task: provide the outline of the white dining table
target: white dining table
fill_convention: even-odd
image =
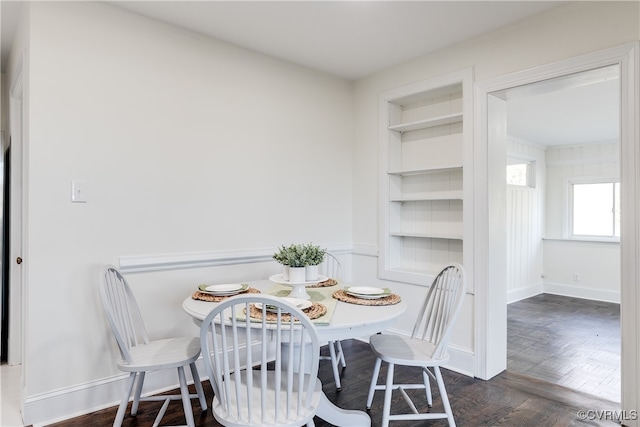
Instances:
[[[404,301],[391,305],[361,305],[338,301],[337,300],[333,314],[328,324],[319,324],[316,328],[321,341],[333,341],[364,337],[381,332],[391,327],[398,317],[406,311],[406,305]],[[318,417],[336,426],[355,427],[367,427],[371,425],[370,417],[365,411],[347,410],[338,407],[325,396],[324,392],[317,413]],[[214,307],[216,303],[198,300],[189,297],[184,300],[182,306],[183,310],[199,325]],[[274,282],[267,280],[245,282],[253,288],[267,294],[274,289]],[[331,293],[342,286],[308,289],[313,292],[320,292],[330,297]]]

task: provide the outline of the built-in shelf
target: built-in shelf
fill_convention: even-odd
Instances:
[[[470,175],[466,175],[466,166],[472,159],[471,93],[472,81],[471,69],[458,72],[384,92],[380,96],[380,141],[381,145],[380,190],[381,214],[380,218],[379,277],[384,279],[425,285],[425,278],[435,273],[448,262],[458,262],[464,264],[466,248],[472,247],[467,238],[464,217],[469,218],[470,203],[465,203],[465,197],[470,191]]]
[[[440,166],[416,169],[396,170],[389,170],[387,173],[390,175],[406,176],[410,175],[429,174],[445,172],[449,172],[458,170],[462,170],[462,164],[458,165]]]
[[[427,201],[450,200],[463,200],[463,191],[451,191],[449,192],[438,192],[421,194],[411,195],[403,195],[399,197],[390,197],[389,202],[404,202]]]
[[[437,117],[430,118],[404,123],[392,125],[388,127],[389,130],[399,132],[404,132],[422,129],[456,123],[462,122],[463,118],[462,112],[456,112],[458,113],[449,114]]]
[[[463,240],[463,235],[460,233],[425,233],[411,232],[395,231],[388,233],[392,236],[401,237],[411,237],[433,239],[460,240]]]

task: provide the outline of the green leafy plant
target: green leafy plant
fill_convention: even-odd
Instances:
[[[287,247],[283,244],[273,255],[273,259],[279,263],[285,266],[289,266],[289,256],[288,254],[290,250],[291,246]]]
[[[296,268],[297,267],[304,267],[310,265],[319,265],[324,259],[326,250],[310,243],[308,244],[291,244],[287,246],[283,245],[273,254],[273,259],[283,265]]]
[[[324,259],[326,253],[326,249],[324,249],[319,246],[314,245],[310,243],[304,246],[304,251],[306,256],[307,264],[304,265],[318,265],[322,263]]]

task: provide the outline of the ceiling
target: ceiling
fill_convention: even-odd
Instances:
[[[297,64],[351,80],[356,80],[376,72],[528,18],[568,3],[563,1],[323,1],[194,1],[178,0],[177,1],[106,1],[114,6]],[[550,135],[559,136],[571,131],[574,142],[603,133],[605,124],[594,120],[584,121],[578,129],[549,129],[553,122],[558,126],[574,122],[563,119],[564,115],[588,107],[610,111],[612,106],[602,106],[606,97],[599,96],[599,105],[593,105],[594,95],[584,88],[573,92],[571,101],[566,101],[560,93],[551,101],[555,107],[555,114],[543,116],[553,110],[547,106],[539,107],[542,97],[528,108],[523,100],[518,107],[518,116],[527,118],[510,127],[523,138],[535,131],[538,139],[541,129],[548,129],[542,139],[551,140]],[[6,64],[6,59],[22,2],[2,0],[2,65]],[[596,125],[603,129],[598,131],[588,130],[587,125]],[[594,117],[605,117],[597,112],[591,112]],[[510,120],[517,115],[514,107]],[[570,106],[562,107],[563,102],[570,102]],[[582,136],[576,138],[578,130]],[[543,122],[534,123],[537,118]]]
[[[111,4],[131,11],[288,61],[349,79],[356,79],[507,25],[512,24],[566,3],[557,1],[323,1],[205,1],[166,0],[154,1],[136,0],[130,1],[105,1]],[[23,2],[2,0],[2,54],[4,60],[15,26],[17,6]]]
[[[535,83],[505,91],[507,102],[507,130],[510,135],[546,146],[566,145],[619,140],[620,128],[620,101],[619,70],[618,66],[609,66]]]
[[[549,1],[309,1],[110,1],[119,7],[193,30],[227,42],[348,79],[356,79],[501,27],[517,22],[555,7],[561,3]]]

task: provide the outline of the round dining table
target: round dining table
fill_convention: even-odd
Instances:
[[[389,305],[363,305],[337,301],[329,323],[318,324],[316,328],[321,341],[333,341],[364,337],[381,332],[391,327],[398,317],[406,311],[406,302],[402,301]],[[365,411],[347,410],[338,407],[325,396],[324,392],[317,413],[318,417],[336,426],[355,427],[366,427],[371,425],[370,417]],[[195,323],[199,325],[214,307],[216,303],[207,301],[197,300],[189,297],[184,300],[182,306],[183,310],[194,319]],[[269,294],[274,288],[274,282],[267,280],[245,282],[262,293]],[[319,288],[313,289],[314,292],[321,292],[330,299],[332,292],[342,287],[339,285],[323,289]]]

